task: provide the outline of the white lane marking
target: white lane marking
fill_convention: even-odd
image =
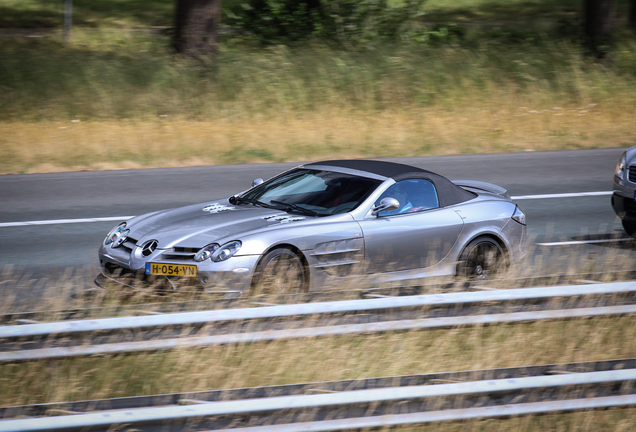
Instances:
[[[618,239],[610,239],[592,240],[572,241],[554,242],[540,243],[536,243],[536,245],[541,246],[553,246],[574,245],[585,244],[606,243],[621,242],[634,240],[631,238],[622,238]]]
[[[135,216],[118,216],[116,217],[93,218],[73,219],[42,220],[36,221],[10,222],[4,223],[0,223],[0,227],[32,226],[37,225],[65,224],[98,222],[115,221],[128,220]]]
[[[134,216],[116,216],[118,217],[96,218],[70,219],[47,220],[0,223],[0,227],[8,227],[25,226],[40,225],[63,224],[83,223],[94,222],[116,221],[121,220],[128,220]],[[589,196],[596,196],[611,195],[613,191],[601,191],[599,192],[588,192],[570,193],[554,194],[532,195],[512,196],[511,199],[516,200],[541,199],[556,198],[584,197]]]
[[[614,192],[610,191],[601,191],[597,192],[590,192],[568,193],[554,194],[532,195],[512,196],[511,199],[516,200],[541,199],[556,198],[586,197],[589,196],[601,196],[610,195]]]

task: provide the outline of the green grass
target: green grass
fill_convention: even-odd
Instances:
[[[528,99],[543,100],[546,105],[581,104],[587,102],[601,103],[606,100],[634,101],[636,76],[636,43],[630,39],[622,39],[615,56],[615,70],[608,70],[582,57],[582,49],[567,40],[555,40],[539,35],[497,30],[485,34],[478,40],[434,46],[414,43],[377,46],[374,50],[347,51],[316,42],[288,47],[252,48],[231,40],[221,45],[216,68],[208,70],[193,67],[186,60],[171,57],[167,39],[123,32],[95,31],[77,34],[74,42],[68,45],[54,39],[36,40],[0,39],[0,80],[3,90],[0,108],[3,120],[118,119],[170,114],[186,118],[206,119],[221,116],[271,115],[273,111],[307,112],[326,107],[367,111],[399,110],[409,107],[434,107],[446,110],[489,103],[493,96],[510,101]]]
[[[172,25],[174,4],[174,0],[73,0],[73,25],[79,27],[112,27],[167,26]],[[0,0],[0,28],[60,28],[63,24],[64,0]]]
[[[266,47],[253,46],[249,39],[234,37],[222,41],[214,67],[205,68],[171,54],[167,36],[127,31],[96,29],[74,31],[72,43],[65,43],[56,36],[40,39],[0,38],[0,90],[0,146],[5,157],[0,160],[0,173],[230,163],[312,160],[327,157],[378,157],[580,148],[622,145],[635,142],[632,114],[636,100],[636,41],[626,35],[619,42],[611,69],[583,56],[583,49],[574,41],[530,31],[491,29],[462,41],[385,43],[357,50],[348,50],[316,41]]]

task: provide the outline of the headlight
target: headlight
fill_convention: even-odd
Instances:
[[[235,255],[240,249],[243,244],[239,241],[232,241],[225,244],[220,247],[213,253],[211,257],[212,261],[217,262],[223,261],[228,259]]]
[[[120,246],[126,239],[130,231],[130,230],[126,229],[127,224],[126,222],[122,222],[111,230],[104,241],[104,245],[109,245],[113,248]]]
[[[624,175],[626,162],[626,153],[623,153],[616,167],[615,174],[615,176],[622,180],[624,179]]]
[[[526,217],[525,215],[518,206],[517,206],[511,218],[517,222],[523,225],[526,225]]]
[[[219,248],[219,245],[215,243],[206,246],[199,250],[195,255],[193,259],[197,262],[201,262],[206,260],[210,258],[215,251]]]

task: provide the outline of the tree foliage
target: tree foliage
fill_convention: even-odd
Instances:
[[[358,43],[376,39],[392,39],[397,37],[409,21],[418,17],[424,0],[405,0],[400,6],[390,6],[387,0],[248,0],[245,2],[236,4],[226,11],[227,23],[241,27],[253,34],[260,42],[265,43],[284,40],[298,40],[312,36],[348,43]]]

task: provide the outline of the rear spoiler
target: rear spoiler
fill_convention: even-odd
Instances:
[[[490,183],[478,181],[470,180],[453,180],[452,183],[463,188],[467,188],[482,191],[499,195],[508,198],[510,198],[508,194],[507,195],[507,190],[497,185]]]

